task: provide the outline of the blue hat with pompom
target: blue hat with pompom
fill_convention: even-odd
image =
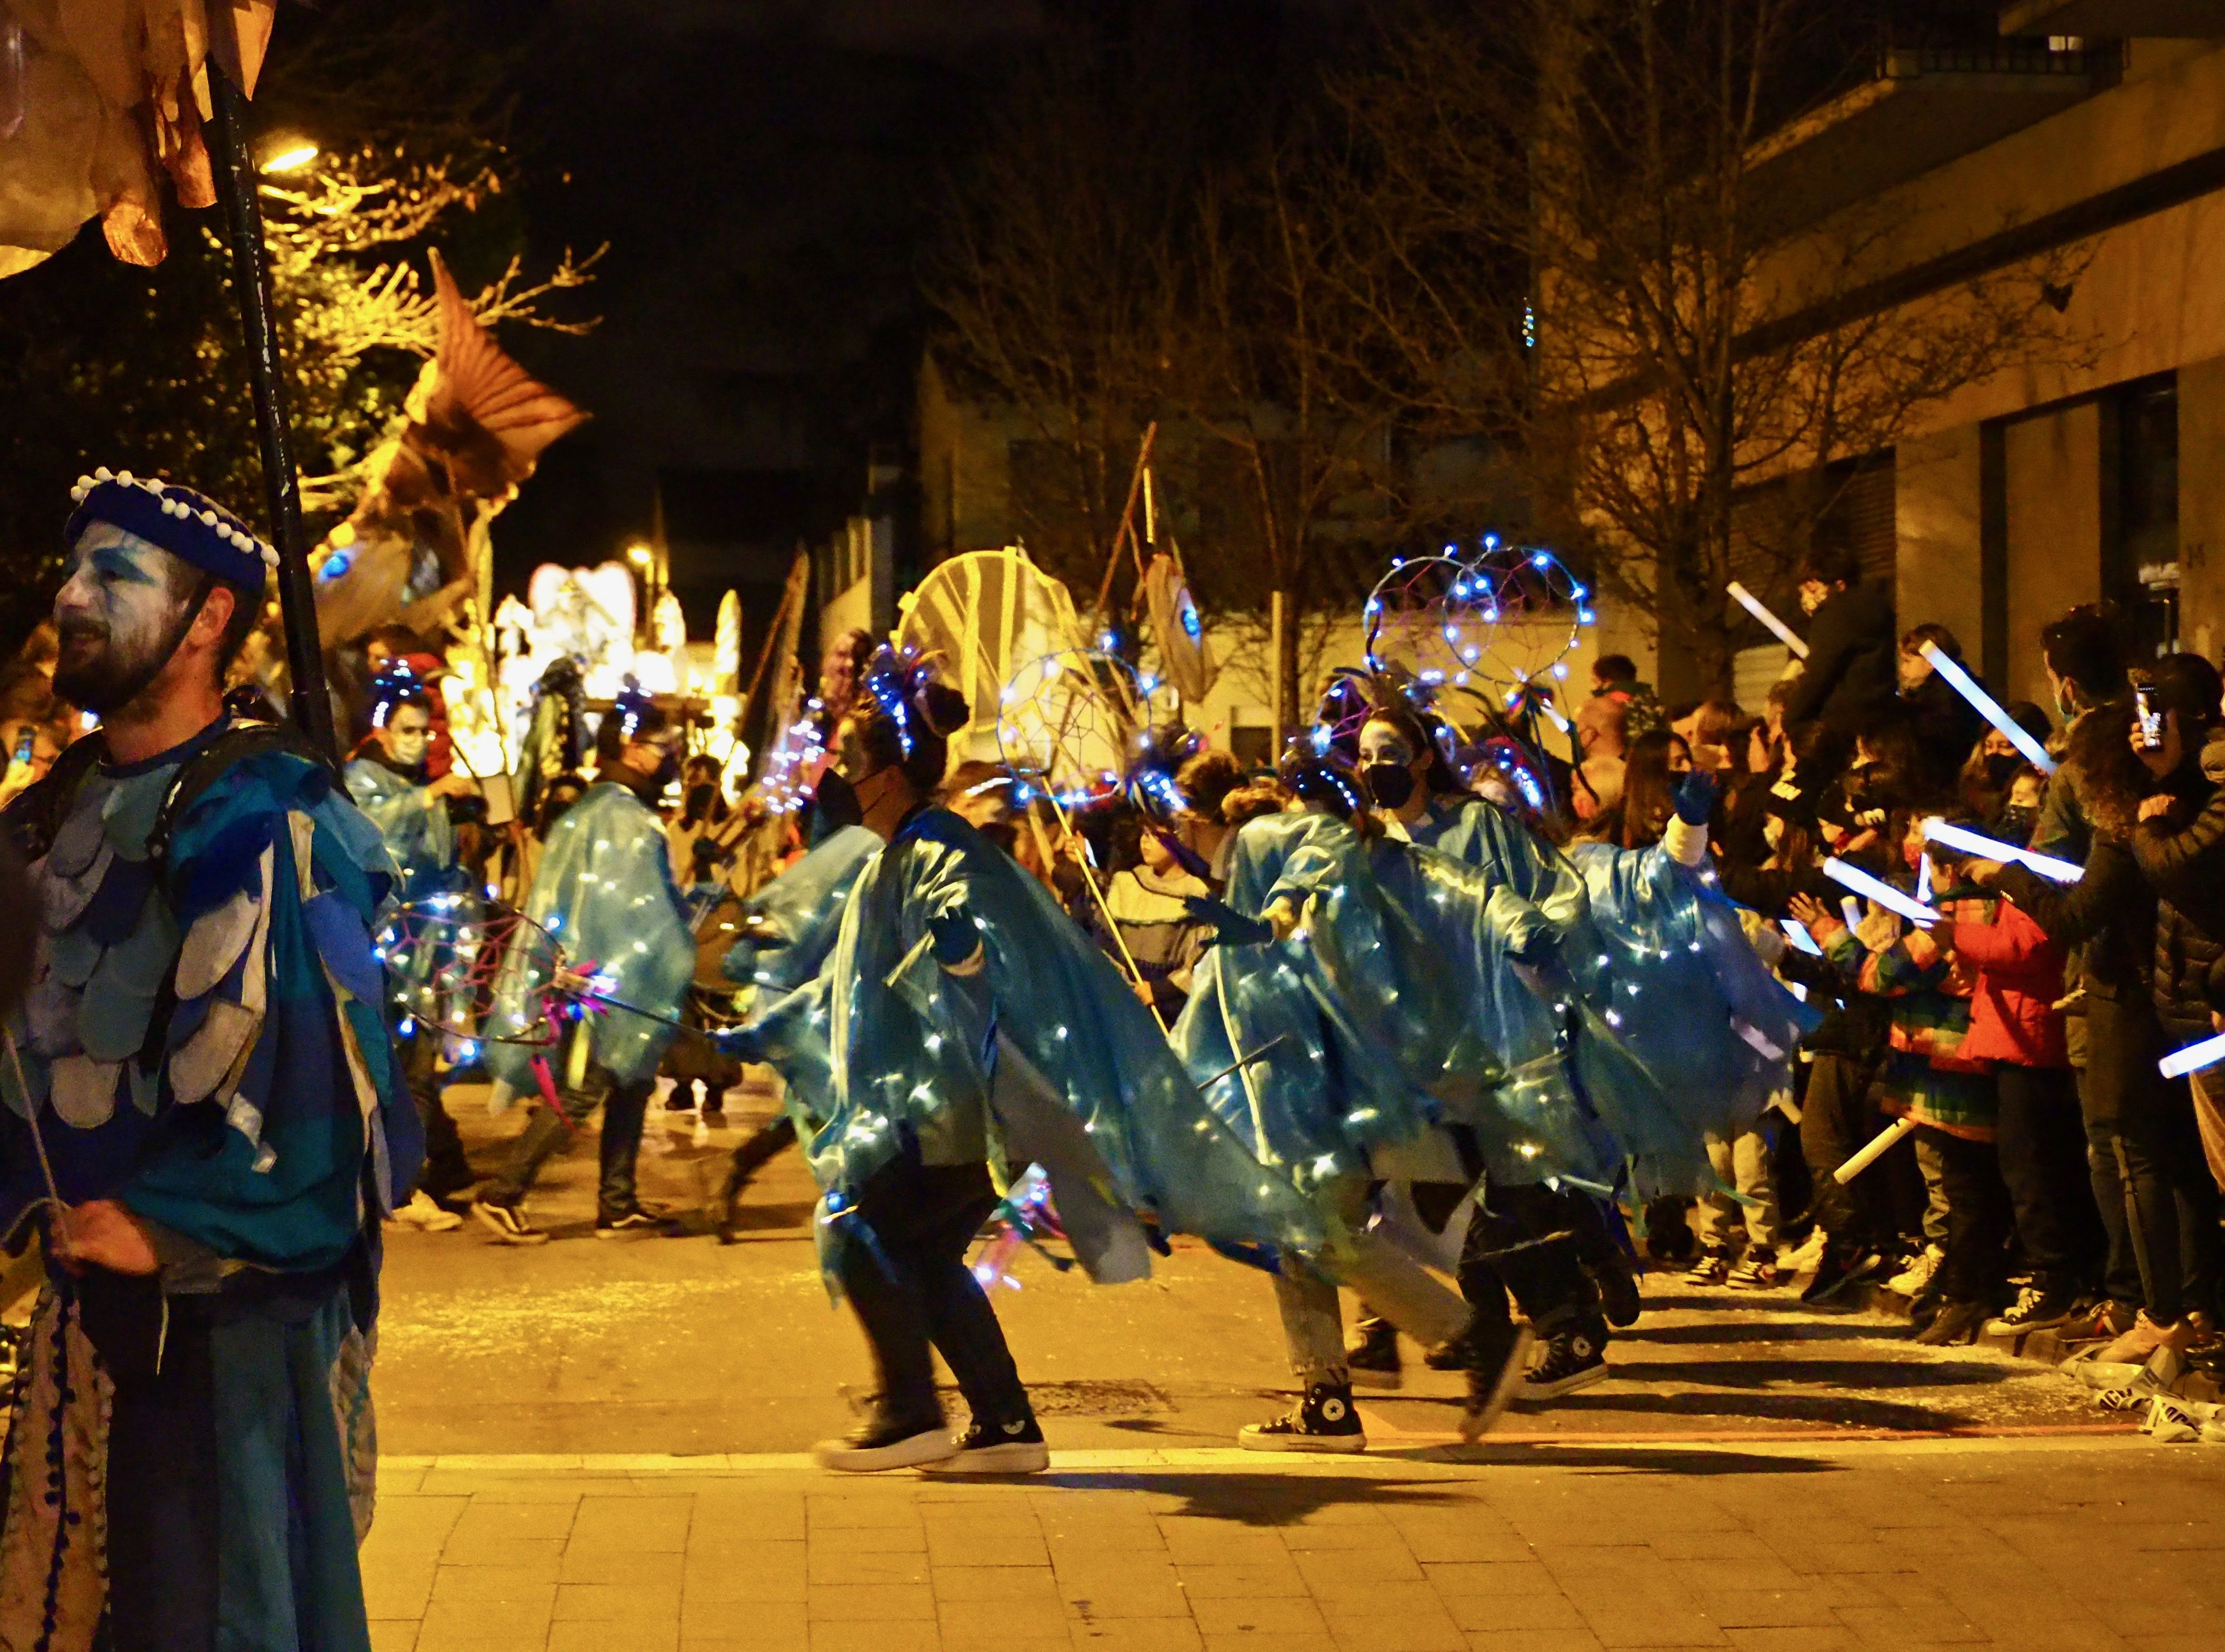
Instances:
[[[75,506],[66,527],[66,543],[74,545],[89,523],[101,522],[120,528],[243,588],[259,593],[269,571],[276,570],[278,555],[273,547],[258,540],[244,523],[225,508],[191,488],[103,467],[80,478],[71,492]]]

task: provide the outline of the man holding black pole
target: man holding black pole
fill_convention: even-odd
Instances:
[[[49,1259],[0,1472],[7,1542],[0,1547],[0,1645],[133,1651],[231,1645],[369,1649],[356,1546],[368,1528],[374,1455],[368,1387],[383,1218],[413,1180],[422,1153],[418,1124],[390,1042],[369,929],[392,862],[320,755],[287,730],[227,716],[220,695],[225,669],[257,616],[273,552],[231,513],[191,490],[104,471],[79,480],[55,615],[60,639],[56,688],[104,720],[0,817],[28,867],[35,894],[32,984],[0,1047],[0,1232],[11,1247],[40,1238]]]

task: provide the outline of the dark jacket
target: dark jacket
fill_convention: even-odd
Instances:
[[[1981,714],[1936,670],[1912,692],[1902,696],[1903,705],[1911,717],[1914,737],[1924,762],[1930,793],[1942,797],[1954,794],[1962,771],[1988,725]]]
[[[2225,788],[2204,779],[2205,797],[2180,788],[2181,800],[2171,814],[2140,823],[2132,843],[2139,867],[2158,898],[2152,989],[2158,1016],[2175,1044],[2210,1036],[2212,1012],[2225,1006]],[[2203,754],[2203,767],[2214,773],[2225,768],[2225,742],[2214,742]]]
[[[1783,721],[1789,727],[1819,719],[1835,729],[1850,733],[1868,715],[1892,703],[1897,696],[1897,641],[1892,592],[1886,585],[1863,583],[1834,594],[1814,612],[1809,633],[1810,656],[1791,686]]]

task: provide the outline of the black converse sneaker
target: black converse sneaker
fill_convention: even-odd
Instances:
[[[1519,1390],[1525,1400],[1538,1401],[1558,1397],[1605,1380],[1611,1374],[1603,1357],[1604,1334],[1594,1325],[1582,1325],[1552,1334],[1544,1358],[1527,1373]]]
[[[1036,1420],[1031,1413],[1017,1420],[993,1424],[975,1418],[958,1441],[954,1454],[922,1465],[926,1473],[955,1475],[1019,1475],[1043,1472],[1050,1466],[1047,1446]]]
[[[1386,1320],[1373,1318],[1363,1321],[1361,1340],[1346,1350],[1353,1384],[1394,1390],[1402,1386],[1403,1377],[1397,1330]]]
[[[813,1448],[814,1458],[821,1468],[841,1472],[871,1472],[923,1465],[948,1458],[960,1448],[940,1418],[903,1420],[875,1420],[861,1425],[839,1440],[822,1441]]]
[[[472,1216],[494,1236],[498,1242],[509,1245],[529,1246],[548,1243],[548,1234],[533,1225],[524,1215],[522,1205],[492,1199],[475,1200],[471,1208]]]
[[[1349,1454],[1366,1451],[1366,1437],[1352,1402],[1350,1386],[1314,1383],[1290,1414],[1265,1423],[1247,1426],[1239,1432],[1239,1443],[1243,1449],[1267,1452]]]
[[[1525,1379],[1536,1336],[1528,1325],[1509,1324],[1502,1331],[1471,1332],[1473,1355],[1467,1374],[1468,1400],[1459,1429],[1463,1440],[1473,1442],[1492,1430]]]

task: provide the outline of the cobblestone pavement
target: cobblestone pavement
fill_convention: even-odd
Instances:
[[[821,1475],[795,1456],[390,1458],[365,1563],[376,1652],[1043,1652],[1064,1648],[1124,1652],[1588,1652],[1607,1648],[1733,1648],[1743,1652],[1833,1652],[1981,1642],[2037,1652],[2215,1652],[2225,1635],[2225,1451],[2094,1439],[1818,1440],[1727,1444],[1498,1444],[1340,1461],[1266,1459],[1232,1451],[1060,1452],[1049,1476],[995,1484]]]

